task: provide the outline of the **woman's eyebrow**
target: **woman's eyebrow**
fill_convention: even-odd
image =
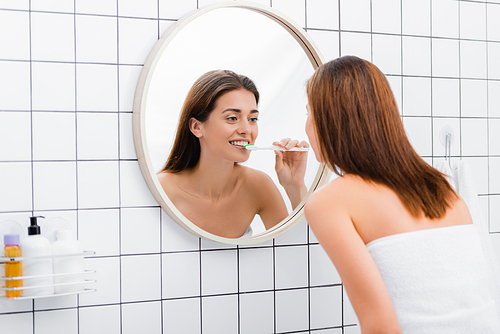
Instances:
[[[229,108],[225,109],[222,113],[223,114],[226,112],[230,112],[230,111],[238,113],[239,113],[243,112],[239,109],[235,108]],[[255,109],[253,110],[251,110],[250,113],[259,113],[259,111]]]

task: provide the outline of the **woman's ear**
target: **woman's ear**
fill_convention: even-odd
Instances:
[[[192,117],[189,121],[189,128],[190,130],[193,134],[195,136],[198,138],[202,137],[203,133],[202,132],[203,127],[203,123]]]

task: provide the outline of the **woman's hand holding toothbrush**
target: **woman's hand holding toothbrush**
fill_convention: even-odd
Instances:
[[[289,138],[285,138],[281,140],[273,142],[274,145],[287,149],[284,151],[275,151],[276,157],[275,169],[280,183],[284,188],[291,202],[293,208],[297,207],[307,193],[307,188],[304,183],[304,179],[307,165],[307,151],[286,151],[295,147],[304,148],[308,148],[309,144],[305,141],[293,140]]]

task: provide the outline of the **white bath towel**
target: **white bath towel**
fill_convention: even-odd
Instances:
[[[500,333],[500,322],[497,316],[495,304],[489,289],[489,280],[486,273],[486,264],[477,230],[472,224],[422,230],[398,234],[377,239],[367,244],[367,248],[377,265],[390,295],[404,334],[429,333],[443,334],[478,333],[486,334],[493,333]]]

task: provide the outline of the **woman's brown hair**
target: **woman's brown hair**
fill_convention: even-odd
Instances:
[[[431,167],[415,152],[406,135],[394,96],[385,75],[372,63],[353,56],[345,56],[329,62],[319,67],[308,82],[307,87],[308,100],[322,160],[337,174],[346,173],[357,175],[366,180],[385,185],[396,193],[408,211],[415,217],[421,217],[422,213],[431,219],[444,217],[447,209],[458,197],[442,173]]]
[[[198,163],[200,155],[200,145],[199,140],[191,131],[189,127],[189,122],[192,117],[201,122],[205,122],[215,107],[218,98],[224,94],[234,90],[244,89],[254,94],[257,105],[259,101],[259,93],[253,81],[246,76],[240,75],[228,70],[214,70],[206,73],[197,79],[189,91],[183,105],[172,150],[161,172],[167,171],[173,173],[192,168]]]

